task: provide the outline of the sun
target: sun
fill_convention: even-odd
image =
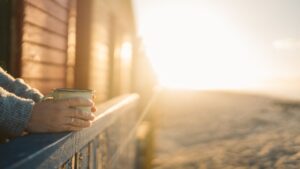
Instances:
[[[166,11],[157,9],[156,16],[152,14],[148,19],[154,21],[144,25],[144,37],[148,54],[159,80],[162,86],[172,88],[199,89],[239,89],[250,88],[258,85],[264,75],[262,72],[265,72],[262,65],[259,61],[259,51],[254,51],[249,48],[250,45],[244,40],[241,32],[223,16],[212,10],[208,9],[193,9],[193,6],[184,12],[179,6],[178,9],[176,7]],[[155,27],[152,25],[160,25]]]

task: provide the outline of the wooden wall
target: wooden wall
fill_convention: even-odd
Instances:
[[[119,94],[127,93],[132,91],[132,73],[133,51],[135,47],[134,41],[136,40],[135,33],[136,35],[135,28],[135,22],[133,13],[132,4],[131,0],[118,0],[114,1],[109,1],[111,6],[114,19],[114,35],[115,33],[113,44],[114,47],[112,55],[113,55],[113,61],[114,61],[112,74],[114,74],[112,82],[112,96],[115,96]]]
[[[22,30],[23,34],[21,39],[22,43],[21,66],[21,77],[32,86],[39,89],[44,93],[49,92],[52,88],[66,87],[67,75],[67,65],[71,63],[68,59],[68,42],[70,41],[68,37],[69,29],[68,30],[70,7],[70,0],[24,0],[24,13]],[[69,81],[68,85],[72,86]]]
[[[91,54],[90,56],[91,60],[89,69],[90,71],[89,77],[90,81],[89,88],[95,89],[98,94],[97,97],[98,97],[97,101],[103,101],[109,99],[109,92],[110,88],[109,77],[111,74],[109,70],[112,65],[110,63],[110,55],[109,50],[112,46],[111,45],[111,38],[113,37],[111,29],[112,29],[111,20],[110,9],[107,1],[99,0],[92,0],[92,11],[93,11],[91,16],[92,20],[91,25],[91,47],[90,45]]]
[[[101,102],[118,95],[131,92],[131,66],[133,42],[135,33],[134,29],[132,12],[130,0],[117,0],[113,1],[97,0],[91,0],[89,1],[78,1],[78,11],[77,24],[78,32],[76,40],[77,42],[77,46],[76,50],[77,54],[76,58],[75,85],[78,88],[88,88],[95,89],[97,94],[96,102]],[[125,56],[124,53],[124,46],[128,48],[125,49]]]
[[[23,14],[21,18],[21,35],[20,76],[28,83],[32,86],[40,90],[45,94],[56,88],[66,87],[73,88],[88,88],[96,91],[96,103],[104,102],[113,97],[132,92],[132,72],[133,54],[135,38],[135,29],[131,0],[21,0],[22,4]],[[97,151],[104,151],[104,153],[98,152],[99,165],[105,165],[107,160],[111,161],[115,167],[113,168],[133,168],[136,150],[134,137],[135,131],[129,131],[134,127],[134,123],[139,112],[134,112],[130,114],[124,114],[118,118],[116,123],[110,127],[105,133],[99,136],[93,141],[99,143]],[[124,147],[118,158],[112,156],[112,152],[116,151],[118,146],[124,144]],[[126,133],[131,133],[132,140],[127,143],[123,139]],[[72,159],[79,158],[78,154],[89,152],[89,147],[85,147]],[[102,142],[108,135],[107,144]]]
[[[118,95],[131,92],[132,80],[132,57],[134,45],[135,34],[131,0],[115,0],[113,1],[101,0],[23,0],[23,10],[22,27],[20,67],[20,76],[29,84],[45,93],[49,92],[55,88],[65,87],[88,88],[96,90],[97,95],[96,102],[101,102]]]

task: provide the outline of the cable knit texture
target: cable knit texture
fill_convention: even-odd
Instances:
[[[1,67],[0,70],[0,136],[16,136],[20,135],[27,125],[31,115],[32,108],[35,102],[39,102],[43,96],[41,93],[24,83],[23,79],[15,79],[4,71]]]
[[[28,85],[21,79],[19,78],[15,79],[7,73],[0,67],[0,86],[6,90],[20,97],[34,100],[36,102],[40,101],[42,99],[43,95],[37,90],[32,88]]]
[[[16,136],[20,135],[27,125],[28,122],[31,116],[32,106],[33,108],[34,102],[34,101],[30,99],[21,98],[11,93],[0,87],[0,95],[1,93],[0,102],[0,108],[1,112],[0,117],[0,129],[1,135],[8,136]]]

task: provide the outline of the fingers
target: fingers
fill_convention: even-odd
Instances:
[[[84,128],[90,127],[92,123],[91,121],[87,121],[85,120],[68,117],[68,118],[65,119],[65,122],[64,127],[59,128],[62,129],[64,131],[78,131],[83,129]]]
[[[91,109],[91,112],[96,112],[97,110],[97,109],[94,105]]]
[[[70,125],[66,125],[65,127],[65,131],[78,131],[82,129],[82,127],[79,127]]]
[[[90,107],[94,106],[94,102],[91,100],[83,98],[67,98],[69,99],[65,99],[57,100],[56,102],[61,105],[69,107]]]
[[[68,118],[67,121],[66,125],[74,126],[76,127],[83,128],[90,127],[92,123],[90,121],[74,118]]]
[[[77,108],[70,108],[66,110],[65,109],[66,115],[67,117],[71,117],[80,119],[85,120],[94,120],[95,116],[94,114],[89,112],[85,112]]]
[[[94,107],[94,103],[90,100],[81,98],[75,98],[77,99],[53,100],[48,100],[36,103],[33,107],[30,120],[26,129],[30,132],[52,132],[73,131],[77,131],[83,128],[91,126],[92,122],[91,121],[95,119],[95,115],[89,111]],[[82,109],[74,108],[79,105],[83,107]],[[70,105],[77,105],[72,108]]]

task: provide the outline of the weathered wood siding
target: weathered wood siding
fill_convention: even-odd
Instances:
[[[45,93],[50,92],[53,88],[68,87],[96,89],[96,103],[105,102],[113,97],[132,92],[133,51],[135,38],[134,23],[131,0],[19,0],[23,3],[21,10],[22,15],[20,24],[22,29],[21,33],[21,55],[14,60],[20,59],[20,71],[16,70],[27,83]],[[9,158],[5,165],[23,168],[55,168],[62,166],[61,168],[118,168],[126,169],[134,168],[136,160],[136,130],[141,121],[138,116],[142,115],[136,110],[139,98],[136,94],[128,97],[109,102],[110,106],[99,106],[96,120],[92,127],[76,133],[69,133],[49,134],[47,138],[42,135],[32,135],[37,143],[29,141],[33,145],[38,145],[42,152],[32,149],[30,145],[24,147],[29,154],[20,153],[21,155],[13,153],[9,154],[14,158]],[[22,139],[29,139],[22,136],[15,144],[23,147]],[[18,149],[18,147],[12,146],[5,150]],[[57,142],[53,148],[53,141]],[[32,152],[37,156],[30,156]],[[16,161],[21,162],[16,165]]]
[[[39,89],[44,93],[49,92],[52,88],[66,87],[67,83],[67,70],[72,65],[68,59],[68,54],[72,53],[67,44],[73,45],[70,41],[68,34],[72,31],[69,28],[69,23],[75,25],[70,20],[70,1],[72,0],[24,0],[24,13],[22,31],[23,33],[21,41],[22,45],[21,64],[21,77],[32,86]],[[69,80],[67,85],[72,86],[71,82]],[[73,17],[75,12],[71,12]]]

